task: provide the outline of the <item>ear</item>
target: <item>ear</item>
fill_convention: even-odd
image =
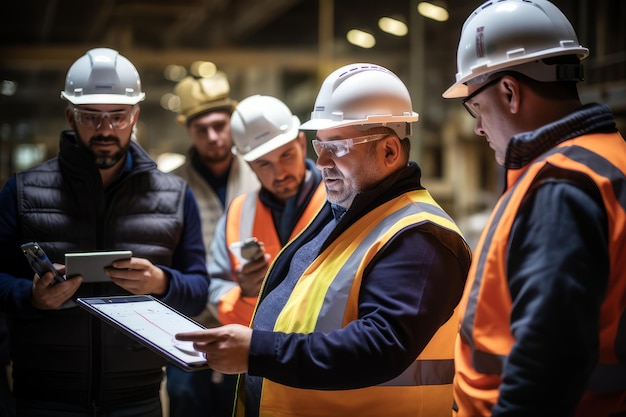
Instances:
[[[401,146],[400,141],[398,137],[394,135],[390,135],[383,140],[384,161],[387,166],[396,166],[401,156]]]
[[[134,120],[134,124],[136,124],[139,119],[140,111],[141,111],[141,107],[138,105],[136,105],[136,108]]]
[[[306,155],[307,149],[306,136],[304,132],[302,131],[301,130],[298,134],[297,139],[298,142],[301,147],[304,154]]]
[[[507,100],[504,104],[508,109],[511,114],[516,114],[520,111],[522,96],[522,90],[519,81],[512,76],[507,75],[503,77],[500,83],[498,84],[500,89],[504,94]]]
[[[134,133],[134,128],[139,120],[140,110],[141,109],[139,105],[135,105],[134,113],[133,124],[132,122],[133,131]]]
[[[76,123],[74,117],[73,110],[68,107],[66,107],[65,110],[65,116],[68,123],[72,130],[76,130]]]

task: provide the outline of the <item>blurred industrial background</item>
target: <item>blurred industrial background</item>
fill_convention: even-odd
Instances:
[[[57,154],[59,132],[67,128],[63,113],[65,103],[59,97],[67,70],[76,59],[95,46],[116,48],[137,66],[148,98],[142,104],[137,141],[168,170],[167,154],[184,154],[190,144],[182,127],[175,123],[173,87],[183,74],[197,71],[199,62],[211,62],[228,75],[233,98],[240,99],[252,94],[269,94],[282,98],[304,122],[309,116],[322,79],[334,69],[349,62],[370,62],[384,65],[398,74],[411,89],[414,109],[421,115],[412,135],[413,157],[424,167],[424,183],[458,222],[472,244],[484,221],[483,214],[490,209],[501,190],[501,173],[485,140],[473,134],[474,123],[457,100],[444,100],[440,94],[454,81],[456,48],[463,21],[481,2],[464,0],[430,1],[447,12],[448,16],[436,21],[417,12],[420,0],[159,0],[25,0],[4,2],[0,34],[0,184],[4,184],[9,175]],[[611,106],[623,134],[626,128],[626,3],[622,0],[554,0],[576,28],[580,42],[592,51],[585,63],[586,80],[581,87],[583,102],[600,101]],[[380,18],[390,18],[406,25],[407,33],[390,34],[379,27]],[[366,48],[352,44],[346,36],[351,29],[360,29],[373,44]]]

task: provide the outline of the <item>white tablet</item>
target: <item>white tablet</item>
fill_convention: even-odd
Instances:
[[[110,279],[104,272],[104,268],[111,265],[114,261],[124,259],[130,259],[132,256],[132,251],[128,250],[119,250],[115,251],[99,251],[91,252],[69,253],[65,253],[65,264],[66,270],[65,274],[68,278],[75,275],[83,275],[83,282],[89,283],[110,281]]]
[[[210,368],[202,353],[194,350],[192,342],[175,340],[175,333],[203,330],[205,327],[150,295],[130,295],[128,296],[112,296],[77,298],[76,302],[81,307],[118,329],[140,343],[146,346],[169,361],[186,370],[191,371]]]

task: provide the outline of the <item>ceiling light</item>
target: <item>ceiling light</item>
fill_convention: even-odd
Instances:
[[[167,93],[162,96],[160,101],[161,107],[167,110],[174,112],[178,112],[180,108],[180,98],[176,95],[171,93]]]
[[[423,16],[427,18],[441,22],[444,22],[448,20],[449,16],[448,12],[446,8],[434,3],[426,2],[420,2],[417,7],[418,12]]]
[[[207,78],[213,76],[216,72],[216,66],[213,62],[203,61],[197,61],[193,63],[190,68],[190,71],[194,76],[203,78]]]
[[[186,160],[186,156],[181,154],[171,152],[168,152],[158,155],[155,161],[157,164],[158,169],[164,172],[170,172],[182,165]]]
[[[348,41],[353,45],[368,49],[373,47],[376,43],[375,37],[371,34],[357,29],[352,29],[347,33],[346,37]]]
[[[388,17],[383,17],[378,20],[378,25],[381,30],[385,32],[399,37],[406,36],[408,32],[408,28],[406,24],[400,20],[394,18]]]
[[[16,82],[11,80],[3,80],[0,84],[0,94],[6,96],[10,96],[14,95],[17,91],[18,87]]]
[[[166,66],[164,70],[164,75],[166,79],[172,81],[177,82],[184,78],[187,74],[186,70],[183,66],[171,64]]]

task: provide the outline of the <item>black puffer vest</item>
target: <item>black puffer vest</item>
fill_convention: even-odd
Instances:
[[[133,256],[149,258],[154,264],[169,266],[182,232],[186,183],[181,178],[158,171],[154,162],[138,145],[131,143],[130,154],[133,164],[132,169],[107,189],[103,189],[99,173],[88,151],[76,145],[73,132],[63,132],[59,157],[17,174],[18,218],[24,240],[38,240],[53,262],[64,263],[65,252],[122,249],[132,249]],[[148,350],[79,308],[75,307],[53,311],[42,311],[36,319],[11,317],[16,397],[103,407],[127,403],[158,396],[164,361]],[[76,296],[128,294],[125,290],[111,283],[82,284]]]

